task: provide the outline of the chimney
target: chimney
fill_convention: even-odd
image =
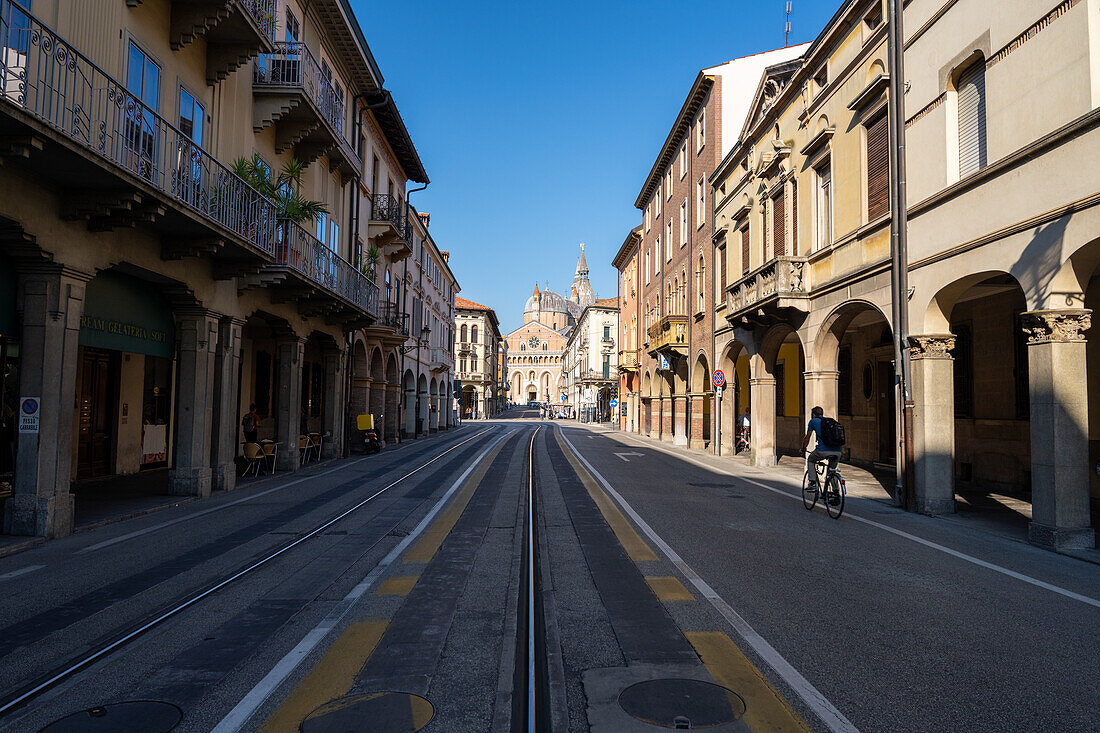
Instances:
[[[424,212],[418,212],[418,215],[425,229],[427,229],[429,225],[430,221],[430,213]]]
[[[442,258],[445,263],[449,262],[449,251],[440,251],[440,254]]]

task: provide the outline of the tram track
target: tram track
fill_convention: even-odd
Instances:
[[[317,537],[337,523],[348,517],[451,453],[493,431],[496,427],[489,427],[447,448],[353,505],[340,511],[294,539],[264,553],[192,592],[147,616],[142,620],[103,639],[91,648],[71,657],[44,674],[0,699],[0,718],[20,708],[93,664],[107,659],[138,638],[189,608],[214,595],[294,549]],[[375,541],[362,549],[361,556],[366,555],[386,537],[402,525],[429,500],[426,496],[423,501],[417,503]]]

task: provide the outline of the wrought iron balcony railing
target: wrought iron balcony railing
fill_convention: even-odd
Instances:
[[[410,237],[412,226],[406,218],[404,205],[398,198],[389,194],[375,194],[372,199],[371,220],[390,222],[397,230],[400,236],[407,241]]]
[[[311,281],[351,303],[366,313],[378,316],[378,287],[353,266],[299,225],[289,220],[280,220],[278,241],[275,253],[277,262],[295,270]]]
[[[242,4],[255,21],[265,36],[274,42],[276,27],[276,0],[241,0]]]
[[[255,66],[253,83],[257,86],[299,87],[312,100],[335,133],[343,138],[344,132],[344,97],[338,94],[331,80],[324,75],[320,66],[306,45],[300,42],[277,42],[275,53],[260,55]]]
[[[272,254],[276,237],[276,211],[273,204],[179,130],[46,25],[11,0],[0,0],[0,98],[27,112],[129,174],[135,175],[188,209]]]
[[[409,336],[408,318],[408,314],[403,312],[399,311],[396,303],[387,302],[381,305],[378,324],[385,327],[392,328],[397,335]]]
[[[637,351],[633,350],[618,351],[618,367],[620,371],[625,371],[636,370],[639,365],[639,360]]]
[[[688,315],[667,315],[651,326],[647,330],[649,338],[649,350],[654,351],[669,347],[686,349],[688,345]]]

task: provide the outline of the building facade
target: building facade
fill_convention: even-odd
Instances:
[[[639,295],[638,282],[641,227],[634,227],[621,245],[612,263],[618,273],[618,306],[619,310],[617,342],[619,346],[617,365],[619,374],[618,395],[618,422],[620,429],[638,433],[640,422],[640,384],[639,371],[640,343],[638,337],[639,323],[643,323]]]
[[[550,290],[540,290],[536,283],[533,292],[525,304],[523,317],[524,325],[510,333],[506,337],[509,365],[509,398],[515,405],[536,403],[559,408],[564,404],[564,376],[562,372],[562,361],[566,342],[584,309],[596,301],[589,277],[583,242],[568,299]]]
[[[461,384],[459,395],[459,413],[462,419],[480,419],[495,417],[500,409],[502,397],[499,393],[499,365],[501,336],[497,316],[490,307],[459,297],[456,302],[456,325],[457,337],[454,354],[457,365],[457,377]]]
[[[597,301],[585,308],[566,342],[563,355],[562,372],[565,400],[572,416],[587,422],[609,422],[613,417],[610,401],[618,396],[618,354],[617,349],[619,326],[618,298],[610,298]]]
[[[711,443],[712,392],[709,380],[713,362],[713,320],[706,315],[711,311],[713,270],[711,174],[734,141],[761,71],[769,65],[797,58],[806,46],[795,46],[737,59],[699,72],[653,164],[634,205],[644,213],[640,247],[642,264],[640,297],[645,329],[644,353],[640,364],[643,431],[681,446],[704,447]]]
[[[137,3],[0,0],[3,85],[0,89],[0,128],[6,141],[0,173],[0,278],[0,351],[6,419],[0,472],[5,473],[4,532],[52,537],[66,535],[74,526],[74,493],[100,491],[114,477],[142,474],[150,493],[197,495],[234,488],[244,435],[240,418],[254,405],[260,417],[256,437],[276,440],[279,469],[298,469],[300,434],[316,434],[322,458],[344,454],[353,343],[381,321],[383,297],[374,279],[402,255],[406,182],[428,180],[357,21],[344,0],[300,4],[289,0],[230,3],[209,18],[190,3],[154,0]],[[39,410],[37,432],[15,432],[9,416],[33,403]],[[392,365],[391,351],[381,356],[383,376]],[[383,255],[369,262],[372,243]]]
[[[1091,312],[1100,299],[1098,173],[1075,163],[1100,152],[1096,64],[1100,47],[1086,29],[1095,25],[1088,2],[1014,2],[991,15],[988,3],[962,0],[945,8],[930,0],[906,5],[906,125],[909,294],[906,351],[912,374],[914,495],[897,497],[924,513],[953,512],[957,493],[1002,493],[1031,503],[1030,540],[1050,547],[1091,547],[1095,543],[1090,513],[1098,498],[1095,465],[1100,447],[1100,355],[1090,334]],[[898,419],[890,272],[890,179],[884,3],[847,1],[799,62],[768,67],[739,140],[713,176],[717,259],[726,263],[717,286],[725,295],[713,309],[719,362],[733,386],[723,397],[723,442],[729,451],[733,416],[751,405],[753,461],[768,466],[779,454],[797,451],[809,407],[819,405],[846,425],[846,459],[869,466],[896,466],[903,447]]]

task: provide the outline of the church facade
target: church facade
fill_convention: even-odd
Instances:
[[[541,291],[537,285],[525,304],[523,325],[506,336],[510,402],[517,404],[537,403],[544,404],[559,404],[564,389],[562,359],[568,339],[584,310],[596,300],[589,278],[589,271],[582,243],[581,252],[568,298],[548,289]]]

